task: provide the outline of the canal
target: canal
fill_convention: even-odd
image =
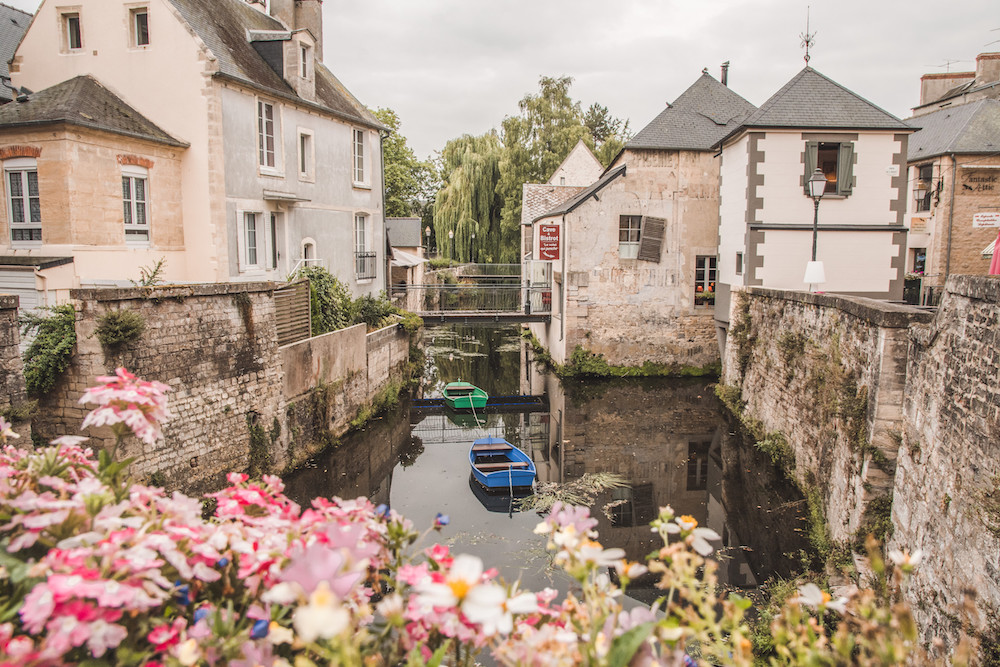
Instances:
[[[751,591],[772,576],[788,576],[800,570],[808,548],[805,501],[760,451],[743,441],[715,397],[711,381],[703,379],[560,381],[534,362],[516,327],[451,326],[429,328],[424,332],[425,368],[414,397],[436,397],[447,382],[463,379],[484,388],[491,395],[528,395],[540,397],[539,405],[476,416],[455,414],[441,409],[417,410],[407,401],[286,477],[287,494],[304,506],[317,496],[367,497],[390,506],[412,520],[418,529],[430,526],[438,512],[448,515],[451,522],[429,540],[450,544],[456,553],[473,553],[500,570],[503,577],[535,591],[547,586],[565,589],[567,582],[551,569],[542,538],[532,532],[540,517],[533,511],[520,511],[514,498],[484,493],[470,477],[468,451],[472,440],[487,435],[502,436],[533,457],[540,483],[567,484],[593,473],[615,473],[628,481],[629,486],[597,493],[590,512],[599,520],[600,541],[607,547],[622,547],[630,560],[642,560],[660,545],[648,526],[662,505],[671,505],[677,514],[689,514],[721,535],[719,579],[725,587]],[[629,589],[630,596],[648,603],[660,592],[642,580]]]

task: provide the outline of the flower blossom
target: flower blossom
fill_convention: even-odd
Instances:
[[[154,381],[144,381],[120,367],[116,371],[116,376],[100,376],[96,379],[104,384],[86,389],[79,404],[96,403],[99,407],[91,411],[84,420],[82,428],[93,426],[113,426],[120,423],[128,427],[139,438],[148,445],[154,445],[161,434],[160,424],[171,416],[167,406],[166,394],[170,389],[167,385]]]
[[[808,606],[820,610],[830,609],[844,615],[846,612],[847,597],[841,597],[834,600],[829,593],[820,589],[816,584],[810,582],[802,586],[798,590],[798,596],[789,599],[789,602]]]
[[[891,550],[888,554],[889,559],[906,574],[912,571],[919,565],[923,557],[923,551],[918,549],[911,554],[909,551]]]

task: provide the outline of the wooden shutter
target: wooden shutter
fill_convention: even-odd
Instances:
[[[665,233],[666,220],[662,218],[643,216],[641,224],[640,239],[637,259],[643,261],[660,262],[662,245]]]
[[[805,147],[804,162],[805,170],[803,182],[803,189],[806,196],[810,195],[808,181],[817,167],[818,159],[818,152],[819,142],[813,141],[807,141]]]
[[[853,183],[853,168],[854,158],[853,143],[846,142],[839,144],[838,165],[838,194],[847,195],[851,194]]]
[[[275,318],[279,346],[309,338],[311,334],[310,289],[308,280],[304,280],[274,290]]]

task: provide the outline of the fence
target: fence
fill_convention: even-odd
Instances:
[[[284,287],[279,288],[274,291],[275,310],[275,318],[279,347],[311,337],[311,327],[310,290],[308,280],[303,280]]]

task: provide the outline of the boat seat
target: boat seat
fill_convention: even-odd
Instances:
[[[509,450],[513,447],[510,444],[501,442],[502,443],[485,443],[477,444],[472,447],[472,452],[497,451],[504,451]]]
[[[475,464],[476,468],[482,471],[506,470],[508,467],[513,468],[526,468],[530,465],[526,462],[516,461],[518,462],[510,461],[512,462],[496,463],[479,463]]]

